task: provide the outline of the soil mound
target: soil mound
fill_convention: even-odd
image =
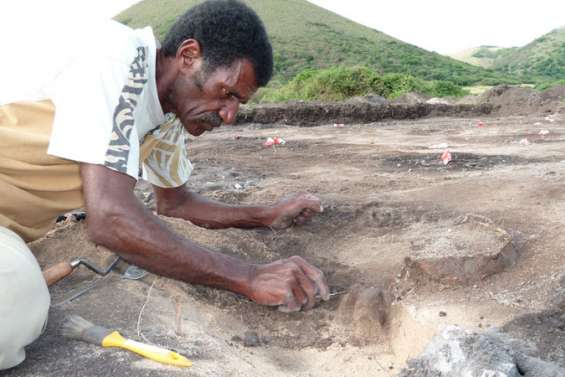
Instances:
[[[442,104],[449,105],[450,103],[451,102],[444,98],[442,98],[435,97],[430,99],[425,103],[432,104]]]
[[[492,105],[494,112],[500,115],[523,115],[556,111],[562,105],[561,100],[565,95],[565,88],[561,86],[548,90],[544,92],[540,92],[532,88],[503,85],[492,88],[480,97],[479,103]]]
[[[267,124],[288,124],[302,126],[312,126],[335,123],[370,123],[390,119],[416,119],[431,116],[475,116],[489,114],[492,108],[490,104],[468,105],[458,105],[419,103],[414,105],[394,104],[384,104],[365,102],[326,103],[316,102],[298,102],[296,103],[265,105],[244,109],[238,114],[237,123],[242,124],[248,123]]]
[[[411,105],[415,105],[423,103],[424,103],[431,98],[429,97],[419,93],[413,92],[409,92],[393,100],[392,103],[399,104]]]
[[[381,96],[377,95],[369,95],[367,96],[361,96],[353,97],[347,100],[346,103],[356,104],[357,103],[367,103],[371,104],[384,105],[389,103],[389,101],[385,98]]]
[[[561,85],[554,87],[545,91],[541,93],[541,98],[545,101],[557,101],[561,102],[565,100],[565,85]]]
[[[523,115],[565,111],[565,86],[560,86],[541,92],[532,88],[502,85],[491,89],[480,96],[469,96],[459,99],[433,98],[414,92],[408,93],[391,101],[379,96],[354,97],[344,102],[331,103],[298,101],[281,104],[260,105],[255,107],[243,107],[237,119],[238,124],[252,123],[261,124],[285,124],[303,126],[312,126],[335,123],[370,123],[393,119],[397,120],[447,116],[473,117],[492,114],[504,116],[509,115]]]
[[[415,227],[405,237],[410,240],[413,249],[411,255],[407,259],[407,263],[412,275],[422,274],[432,279],[438,280],[448,284],[458,284],[479,281],[489,276],[504,270],[516,262],[517,256],[512,244],[510,235],[502,229],[494,225],[490,219],[479,216],[470,215],[456,219],[455,222],[445,221],[441,223],[439,230],[421,226]],[[434,234],[433,238],[429,238],[429,234]]]

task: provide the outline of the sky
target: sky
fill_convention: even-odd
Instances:
[[[482,45],[494,45],[503,47],[522,46],[558,27],[565,26],[565,0],[399,0],[307,0],[313,3],[360,23],[383,32],[398,39],[438,53],[447,54]],[[9,29],[10,23],[19,22],[24,18],[87,15],[90,20],[97,18],[110,18],[140,0],[0,0],[0,24]]]
[[[140,0],[0,0],[0,20],[10,23],[17,22],[22,20],[19,16],[25,15],[25,18],[31,18],[31,19],[52,17],[57,18],[63,18],[67,16],[78,15],[84,15],[90,19],[95,18],[110,18],[127,8]]]
[[[503,47],[522,46],[558,27],[565,26],[565,0],[473,0],[467,1],[453,0],[307,0],[362,24],[378,30],[398,39],[438,53],[447,54],[482,45],[493,45]]]

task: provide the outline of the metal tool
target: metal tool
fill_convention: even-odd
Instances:
[[[333,291],[330,291],[329,296],[330,299],[340,295],[342,295],[349,292],[348,290],[337,290]],[[321,296],[318,294],[316,294],[315,299],[319,301],[321,300]]]
[[[63,300],[53,305],[54,307],[66,304],[78,298],[92,289],[99,283],[108,278],[108,274],[115,268],[122,258],[118,256],[105,268],[100,268],[87,259],[83,258],[79,258],[75,259],[70,262],[62,262],[45,270],[43,274],[48,286],[53,285],[73,272],[78,266],[83,265],[100,276],[88,282],[81,287],[74,290]],[[138,280],[146,276],[148,272],[134,265],[129,265],[123,275],[124,278],[131,280]]]
[[[88,260],[83,258],[79,258],[75,259],[70,262],[62,262],[55,265],[43,271],[43,275],[46,282],[49,287],[72,273],[78,266],[82,265],[86,267],[97,274],[102,276],[106,276],[117,264],[122,258],[118,256],[113,260],[109,266],[104,269],[100,268]]]
[[[148,272],[145,270],[141,268],[134,265],[129,265],[125,271],[123,275],[123,278],[130,280],[139,280],[146,276]]]
[[[108,279],[111,275],[107,275],[102,277],[97,277],[90,281],[81,287],[71,291],[71,292],[67,297],[60,301],[51,305],[53,307],[60,306],[71,302],[80,297],[92,289],[96,286],[101,282]]]
[[[330,298],[333,297],[338,296],[349,292],[346,290],[340,290],[338,291],[334,291],[329,293]]]

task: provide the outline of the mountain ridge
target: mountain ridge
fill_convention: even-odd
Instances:
[[[481,46],[461,51],[450,56],[464,62],[492,69],[496,71],[524,77],[528,77],[539,80],[557,80],[565,78],[565,26],[561,26],[535,39],[529,43],[521,47],[514,47],[506,48],[491,46]]]
[[[364,26],[304,0],[245,0],[262,18],[267,28],[274,47],[275,61],[275,81],[286,82],[305,69],[316,69],[337,66],[356,66],[363,65],[382,73],[405,73],[427,80],[448,80],[461,85],[511,83],[518,83],[517,79],[510,75],[470,65],[401,41],[377,30]],[[143,0],[116,16],[117,20],[132,27],[152,26],[158,38],[162,39],[179,14],[202,0]]]

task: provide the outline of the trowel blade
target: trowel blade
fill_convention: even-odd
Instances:
[[[141,279],[147,275],[147,271],[136,266],[132,265],[131,265],[129,266],[128,266],[123,275],[124,278],[130,280],[137,280]]]

